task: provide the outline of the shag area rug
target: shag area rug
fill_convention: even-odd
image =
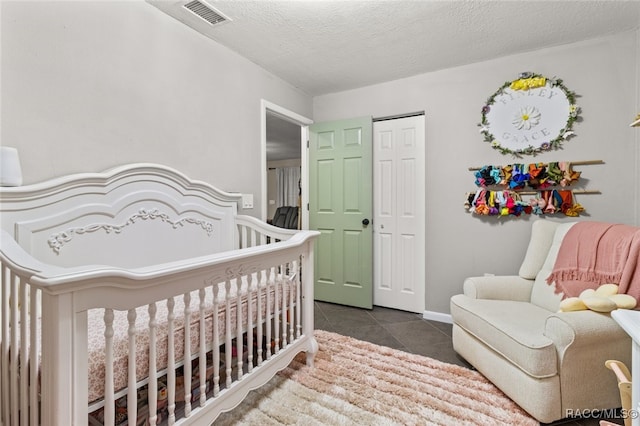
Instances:
[[[326,331],[316,331],[315,335],[319,345],[313,368],[306,366],[304,354],[300,354],[288,367],[280,372],[266,385],[251,392],[241,404],[233,410],[220,416],[213,425],[457,425],[535,425],[539,424],[479,373],[460,366],[445,363],[425,357],[376,345]]]

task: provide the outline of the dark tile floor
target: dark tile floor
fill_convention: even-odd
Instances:
[[[315,328],[333,332],[377,344],[433,358],[441,361],[463,366],[469,368],[473,368],[456,354],[453,349],[451,339],[452,328],[450,324],[426,320],[419,314],[379,307],[368,310],[321,302],[315,302]],[[567,419],[552,423],[553,425],[574,426],[599,426],[599,419]],[[622,419],[607,419],[613,423],[623,425]]]

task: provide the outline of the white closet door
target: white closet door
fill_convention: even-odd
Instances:
[[[425,301],[425,115],[415,116],[374,122],[374,149],[373,153],[374,173],[374,300],[375,305],[419,313],[424,311]]]

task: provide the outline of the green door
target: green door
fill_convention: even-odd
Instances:
[[[309,163],[309,221],[310,229],[318,230],[321,234],[317,241],[315,251],[315,300],[371,309],[373,304],[372,267],[372,235],[373,227],[370,223],[372,216],[372,120],[370,116],[356,119],[314,124],[310,126]]]

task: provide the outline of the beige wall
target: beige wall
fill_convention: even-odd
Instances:
[[[532,71],[548,76],[562,78],[567,87],[578,94],[577,102],[581,107],[583,120],[574,126],[577,136],[564,144],[564,149],[538,156],[535,161],[558,161],[603,160],[606,164],[580,167],[588,187],[600,190],[603,194],[579,196],[578,201],[585,206],[588,214],[585,219],[640,224],[640,216],[635,198],[640,195],[636,162],[639,155],[638,129],[631,129],[628,125],[638,109],[638,35],[637,31],[617,35],[420,75],[414,77],[315,98],[313,116],[316,122],[368,115],[378,117],[422,110],[426,111],[426,310],[440,313],[449,313],[449,296],[461,292],[464,277],[486,273],[516,274],[526,247],[533,217],[509,219],[488,218],[484,221],[463,210],[464,194],[475,189],[473,174],[467,167],[489,164],[507,164],[517,162],[513,157],[503,156],[484,143],[477,126],[483,104],[505,81],[514,80],[521,71]],[[533,162],[531,156],[521,162]]]
[[[74,172],[98,171],[129,162],[153,162],[172,166],[192,177],[209,182],[225,190],[254,194],[254,208],[243,213],[259,216],[261,209],[260,158],[260,100],[264,99],[305,116],[311,116],[312,102],[310,97],[252,63],[191,29],[143,1],[125,2],[84,1],[80,2],[19,2],[1,1],[1,144],[19,148],[25,183],[31,183]]]

